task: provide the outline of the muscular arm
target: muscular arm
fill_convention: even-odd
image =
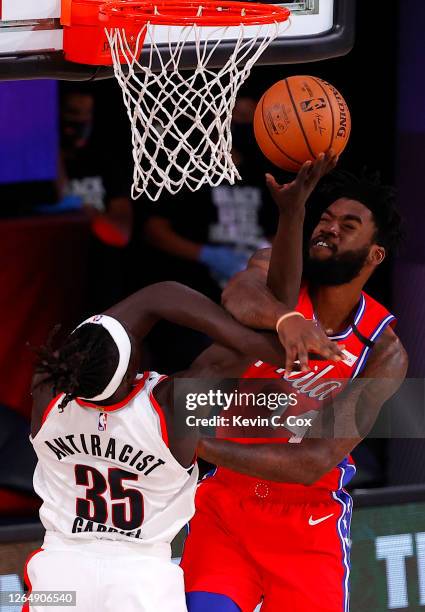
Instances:
[[[305,202],[303,198],[294,200],[284,196],[289,189],[285,190],[286,185],[281,191],[275,182],[270,184],[272,178],[268,178],[269,188],[279,208],[279,217],[277,230],[273,242],[270,259],[270,263],[267,275],[267,286],[275,297],[285,305],[289,311],[294,309],[297,304],[301,281],[302,269],[302,253],[303,229],[305,214]],[[302,169],[296,180],[302,180]],[[282,201],[279,205],[279,195]]]
[[[407,355],[399,340],[391,330],[387,330],[378,342],[365,369],[361,383],[348,388],[347,392],[333,404],[332,410],[337,414],[336,425],[344,425],[344,434],[352,437],[342,437],[335,439],[324,439],[312,438],[304,439],[298,444],[251,444],[243,445],[226,441],[210,439],[201,440],[198,450],[198,455],[214,464],[226,467],[245,474],[275,481],[311,485],[339,463],[362,439],[370,430],[375,422],[383,403],[395,393],[404,379],[407,371]],[[353,433],[353,421],[356,415],[360,415],[361,427]]]
[[[156,322],[161,319],[202,332],[224,346],[232,349],[242,355],[249,355],[253,358],[262,359],[271,363],[279,364],[283,363],[285,353],[275,336],[271,334],[260,334],[245,327],[236,321],[223,309],[201,294],[183,285],[173,282],[165,282],[152,285],[137,292],[110,309],[105,313],[121,321],[134,336],[139,341],[144,338]]]
[[[263,249],[256,252],[249,261],[247,269],[237,274],[229,281],[222,294],[222,304],[237,320],[248,327],[260,329],[274,329],[278,318],[289,309],[275,297],[267,286],[267,276],[271,253],[271,249]]]

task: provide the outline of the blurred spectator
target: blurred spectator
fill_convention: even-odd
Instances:
[[[113,124],[98,126],[95,131],[95,100],[93,92],[82,84],[77,84],[78,89],[74,84],[64,86],[61,96],[61,154],[59,178],[60,189],[63,195],[78,197],[91,214],[104,213],[103,218],[111,222],[111,236],[101,234],[104,241],[119,246],[129,244],[132,228],[132,208],[129,196],[130,175],[131,171],[127,151],[116,149],[117,141],[112,137],[108,148],[106,138],[113,135]]]
[[[196,192],[185,192],[150,205],[143,229],[144,238],[148,246],[146,257],[152,263],[146,268],[147,281],[175,280],[191,286],[219,302],[222,288],[229,278],[244,268],[249,257],[259,248],[269,245],[275,231],[277,217],[274,205],[265,187],[262,158],[253,135],[252,122],[256,104],[251,97],[238,98],[235,108],[232,127],[233,143],[233,158],[243,179],[234,185],[222,184],[216,187],[205,187]],[[205,345],[206,340],[193,333],[191,342],[185,329],[183,341],[180,331],[173,330],[168,326],[162,326],[154,336],[153,352],[155,344],[166,342],[168,349],[167,361],[164,362],[164,350],[161,354],[161,367],[166,371],[184,368]]]
[[[114,131],[115,122],[102,116],[102,122],[96,118],[95,89],[92,85],[70,83],[62,85],[60,100],[61,151],[58,183],[62,207],[81,205],[90,217],[93,236],[89,260],[91,281],[88,310],[102,310],[123,297],[127,292],[126,279],[122,272],[125,268],[127,254],[125,248],[130,242],[133,225],[133,211],[129,193],[131,178],[130,150],[122,138],[117,137]]]

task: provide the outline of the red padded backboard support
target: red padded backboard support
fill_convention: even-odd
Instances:
[[[65,60],[82,64],[111,66],[113,63],[109,44],[104,30],[105,24],[99,20],[99,9],[101,5],[105,4],[105,0],[62,0],[61,24],[64,28],[64,46]],[[127,39],[137,38],[141,28],[140,23],[129,23],[126,27]],[[139,40],[141,47],[144,40]]]

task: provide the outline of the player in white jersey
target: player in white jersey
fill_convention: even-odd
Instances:
[[[85,321],[69,336],[59,350],[42,348],[33,387],[32,441],[39,460],[34,477],[35,489],[43,501],[40,514],[46,533],[42,549],[31,557],[26,569],[27,585],[34,591],[76,591],[76,610],[178,612],[186,610],[181,569],[170,562],[170,541],[194,513],[194,495],[198,472],[194,459],[198,436],[194,428],[183,437],[175,434],[172,409],[162,410],[159,404],[172,405],[167,399],[172,391],[171,380],[152,372],[138,375],[140,341],[160,318],[204,332],[221,344],[228,358],[220,369],[214,361],[202,369],[194,364],[183,377],[226,376],[232,361],[238,373],[246,361],[255,357],[279,364],[285,356],[278,340],[242,327],[222,309],[200,294],[176,283],[161,283],[143,289],[106,312]],[[43,610],[43,606],[31,605],[30,610]]]
[[[175,459],[168,446],[163,416],[152,395],[152,391],[162,377],[155,373],[146,373],[136,378],[134,389],[124,402],[102,407],[80,399],[71,400],[64,408],[60,408],[62,395],[52,400],[44,415],[42,427],[32,440],[39,460],[34,477],[34,488],[43,500],[40,516],[46,531],[44,552],[34,557],[27,571],[33,588],[37,590],[76,590],[78,610],[103,609],[161,609],[161,602],[167,601],[170,610],[184,610],[180,570],[170,563],[170,541],[195,511],[193,499],[198,475],[197,465],[184,467]],[[116,320],[100,317],[101,326],[120,325]]]
[[[221,308],[199,293],[176,283],[160,283],[143,289],[107,311],[83,322],[56,351],[49,345],[41,349],[39,362],[33,384],[32,441],[39,460],[34,477],[35,489],[44,502],[39,513],[47,532],[42,549],[31,557],[26,568],[26,580],[32,591],[76,591],[76,608],[78,612],[100,609],[104,611],[182,612],[186,609],[181,569],[171,563],[170,541],[193,514],[197,469],[194,459],[199,433],[196,428],[179,429],[173,401],[173,379],[152,372],[139,375],[140,342],[160,318],[206,333],[220,345],[206,351],[182,376],[186,378],[237,377],[254,358],[277,364],[283,363],[285,353],[276,336],[256,332],[240,325]],[[340,350],[312,325],[309,345],[325,356],[339,358]],[[275,317],[284,319],[289,310],[282,303]],[[288,345],[297,347],[287,328],[284,339]],[[36,612],[46,609],[41,605],[31,605],[29,609]]]

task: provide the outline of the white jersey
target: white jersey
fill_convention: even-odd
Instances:
[[[41,428],[32,441],[38,460],[34,476],[34,488],[43,501],[40,511],[41,521],[48,532],[57,532],[71,538],[122,540],[145,544],[169,543],[194,514],[194,498],[198,475],[197,465],[188,470],[181,466],[173,456],[168,447],[165,421],[161,410],[152,394],[152,389],[163,377],[153,372],[138,377],[134,390],[124,401],[114,406],[100,407],[82,400],[71,401],[62,412],[58,409],[62,396],[54,399],[45,411]]]

